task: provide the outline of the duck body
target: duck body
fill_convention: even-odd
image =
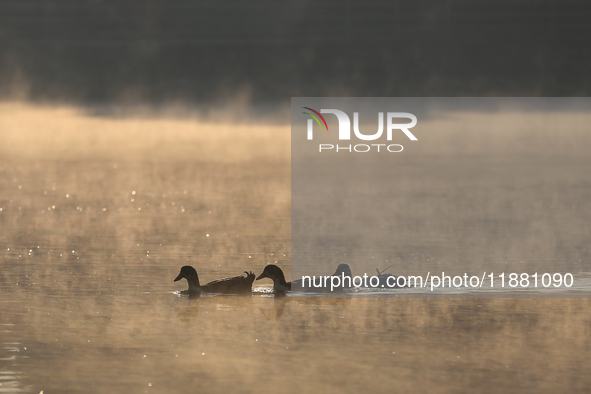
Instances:
[[[379,277],[379,287],[388,289],[395,288],[399,287],[397,283],[397,278],[395,275],[383,273],[394,265],[391,265],[385,269],[381,271],[380,270],[376,268],[377,274],[378,279]]]
[[[379,280],[379,284],[378,287],[383,288],[389,289],[390,288],[395,288],[399,287],[397,284],[397,278],[395,275],[389,274],[382,274],[378,275]]]
[[[208,283],[204,285],[200,285],[198,274],[194,268],[190,266],[183,266],[179,274],[174,281],[178,281],[184,278],[187,279],[189,287],[187,291],[190,294],[205,293],[232,294],[247,294],[252,292],[252,284],[255,279],[254,273],[245,271],[245,275],[241,275],[217,280]]]
[[[320,282],[320,278],[322,277],[324,281],[324,286],[316,287],[314,278],[306,283],[303,283],[301,279],[294,281],[294,285],[293,288],[301,291],[329,293],[336,292],[342,292],[353,287],[352,282],[353,276],[350,267],[346,264],[339,264],[337,268],[333,274],[328,277],[338,277],[340,280],[338,285],[331,289],[332,280],[325,281],[325,276],[316,277]]]

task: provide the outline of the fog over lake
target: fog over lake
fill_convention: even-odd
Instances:
[[[588,96],[591,91],[589,44],[591,7],[583,0],[523,2],[505,0],[351,1],[243,1],[0,0],[0,393],[309,393],[474,392],[501,393],[587,393],[591,386],[589,354],[591,347],[591,302],[587,299],[384,298],[370,292],[352,291],[340,295],[274,296],[270,279],[255,281],[252,296],[185,296],[186,281],[173,282],[183,265],[195,266],[202,283],[248,271],[259,275],[267,264],[278,264],[292,280],[292,173],[289,106],[292,97],[419,97]],[[362,245],[334,227],[324,255],[310,254],[308,262],[319,273],[332,273],[346,251],[354,273],[386,268],[394,258],[406,272],[423,272],[438,261],[457,260],[460,264],[550,263],[567,272],[589,263],[589,140],[587,112],[563,115],[574,127],[557,133],[545,127],[549,115],[528,117],[528,129],[507,129],[496,123],[493,112],[464,112],[465,128],[455,130],[449,118],[419,120],[432,128],[386,172],[397,179],[396,187],[381,195],[359,188],[352,194],[371,195],[391,213],[354,218],[356,224],[396,225],[393,242],[378,250],[373,261],[360,259]],[[494,136],[474,132],[482,122],[496,129]]]
[[[286,392],[363,392],[419,391],[442,392],[472,390],[492,392],[584,392],[589,385],[589,299],[385,299],[353,294],[343,297],[272,297],[269,279],[256,282],[253,296],[205,296],[195,299],[173,293],[187,287],[185,282],[173,282],[182,264],[196,267],[203,282],[252,270],[258,275],[267,264],[276,262],[288,275],[291,261],[289,126],[211,124],[195,118],[96,117],[74,108],[3,104],[0,108],[0,123],[4,142],[0,170],[0,265],[0,374],[3,392],[111,393],[116,392],[150,393],[275,391],[278,385]],[[414,266],[427,262],[421,254],[402,257]]]

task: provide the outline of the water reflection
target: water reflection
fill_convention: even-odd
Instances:
[[[31,387],[24,384],[23,383],[24,378],[26,378],[22,372],[18,372],[20,362],[29,357],[22,354],[26,349],[20,342],[4,342],[0,344],[0,393],[23,393],[30,392]],[[4,326],[15,326],[11,324],[1,324]],[[7,334],[11,332],[7,330],[2,333]]]
[[[570,392],[580,391],[588,381],[589,364],[585,356],[591,348],[591,328],[586,311],[591,310],[591,303],[585,299],[400,299],[368,298],[350,294],[345,297],[271,296],[269,287],[258,289],[250,296],[211,296],[191,297],[170,293],[170,276],[146,293],[138,285],[158,275],[158,267],[147,267],[132,283],[122,282],[116,295],[109,291],[91,292],[74,291],[46,297],[41,287],[27,288],[26,292],[10,292],[4,283],[1,299],[13,299],[3,307],[0,322],[12,321],[1,352],[3,371],[12,371],[10,389],[52,392],[87,392],[89,387],[99,393],[119,391],[121,386],[131,392],[182,392],[196,384],[217,385],[211,392],[273,391],[279,385],[289,385],[285,392],[320,391],[327,387],[342,386],[342,392],[389,392],[394,387],[410,390],[418,380],[426,391],[444,391],[472,387],[477,391],[485,391],[494,384],[500,392],[552,392],[568,385]],[[21,359],[24,343],[28,343],[26,353],[31,358]],[[525,373],[531,380],[522,380]]]
[[[275,294],[274,299],[273,305],[269,307],[259,307],[259,311],[267,320],[272,321],[276,321],[280,319],[283,315],[287,303],[289,299],[285,293],[280,292],[280,293]]]

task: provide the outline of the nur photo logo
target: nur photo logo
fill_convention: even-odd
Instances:
[[[343,111],[336,109],[321,109],[318,111],[309,107],[301,107],[309,111],[301,112],[309,117],[307,120],[307,140],[314,140],[314,123],[317,124],[321,131],[329,131],[328,123],[322,114],[332,114],[336,116],[338,123],[338,141],[345,141],[351,140],[351,124],[350,117]],[[394,131],[401,131],[412,141],[418,140],[415,136],[409,129],[413,128],[417,123],[417,118],[414,114],[405,112],[387,112],[385,117],[386,119],[386,141],[392,141],[393,137]],[[382,151],[395,152],[402,152],[403,146],[399,144],[374,143],[372,144],[357,144],[353,145],[337,144],[319,144],[319,152],[328,151],[340,152],[342,151],[364,153],[374,150],[378,152]],[[363,141],[374,141],[380,139],[384,133],[384,112],[378,112],[378,130],[372,134],[365,134],[360,131],[359,122],[359,112],[353,112],[353,133],[356,138]],[[404,123],[400,123],[401,120],[408,120]]]

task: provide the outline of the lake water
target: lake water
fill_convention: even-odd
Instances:
[[[187,287],[185,282],[172,282],[182,265],[194,265],[203,282],[252,270],[258,275],[267,264],[276,262],[290,272],[290,189],[289,126],[214,124],[195,119],[160,116],[97,117],[74,109],[2,104],[0,108],[0,293],[0,393],[126,393],[377,392],[588,392],[591,385],[591,302],[587,299],[388,299],[356,294],[340,297],[272,297],[268,280],[257,282],[253,296],[205,296],[194,299],[174,293]]]

